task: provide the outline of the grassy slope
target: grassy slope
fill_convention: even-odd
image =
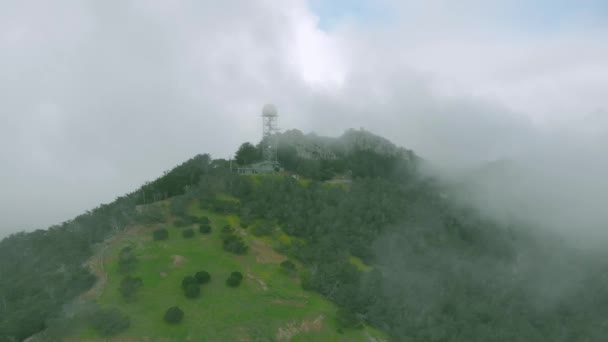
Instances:
[[[98,300],[101,305],[118,307],[133,319],[130,329],[115,339],[141,339],[147,337],[152,341],[257,341],[280,340],[303,341],[369,341],[371,336],[385,338],[382,334],[368,327],[363,330],[348,331],[342,334],[337,333],[334,321],[336,306],[315,293],[303,291],[298,280],[282,273],[277,264],[286,259],[271,249],[267,243],[248,234],[244,237],[250,247],[249,254],[242,256],[237,256],[224,251],[219,235],[220,228],[227,224],[238,227],[238,217],[219,215],[200,209],[195,204],[191,209],[191,214],[198,216],[207,216],[211,219],[214,230],[210,235],[197,234],[195,238],[186,239],[181,236],[181,228],[169,226],[170,239],[166,241],[156,242],[151,239],[151,228],[121,240],[110,247],[107,253],[108,284]],[[118,287],[122,276],[118,275],[116,259],[120,249],[130,243],[134,244],[140,262],[135,274],[143,279],[144,285],[138,294],[138,300],[128,304],[119,296]],[[184,276],[191,275],[200,270],[207,270],[212,276],[211,283],[203,286],[201,296],[196,299],[185,299],[181,289],[181,281]],[[185,313],[184,321],[175,327],[165,324],[162,319],[165,309],[177,304]],[[239,288],[228,288],[224,282],[232,271],[241,271],[246,277]],[[187,259],[181,266],[175,266],[172,259],[176,254]],[[81,338],[96,339],[95,333],[89,330],[82,333]]]

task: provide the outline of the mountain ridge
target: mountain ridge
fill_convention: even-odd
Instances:
[[[593,304],[608,298],[608,286],[601,276],[608,268],[606,263],[581,251],[573,251],[559,238],[529,227],[516,227],[495,222],[476,211],[444,195],[444,185],[419,170],[421,159],[412,152],[365,132],[353,131],[344,135],[352,148],[331,144],[337,140],[321,138],[319,144],[335,147],[337,159],[310,159],[299,155],[294,143],[286,140],[279,145],[278,158],[288,172],[274,175],[240,176],[231,171],[230,161],[198,155],[133,192],[48,230],[14,234],[0,242],[0,273],[10,276],[0,278],[0,341],[20,340],[44,329],[62,326],[60,321],[47,319],[60,312],[63,305],[93,285],[94,280],[81,264],[93,255],[95,246],[136,223],[146,225],[166,225],[167,216],[157,206],[167,200],[171,215],[189,220],[186,209],[195,200],[206,212],[238,218],[231,230],[220,236],[227,251],[247,252],[248,240],[239,237],[242,231],[273,242],[276,251],[295,261],[303,290],[316,292],[339,307],[335,317],[344,332],[356,331],[364,324],[380,329],[396,340],[468,341],[537,340],[584,339],[599,342],[606,332],[601,319],[608,311]],[[344,174],[351,180],[347,185],[330,181]],[[124,317],[115,312],[101,311],[105,315],[124,321]],[[171,226],[168,233],[187,229]],[[548,284],[560,284],[547,292]],[[143,291],[150,291],[144,278]]]

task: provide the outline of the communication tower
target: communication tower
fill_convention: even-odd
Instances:
[[[278,143],[277,134],[279,131],[277,124],[278,120],[278,112],[276,106],[272,104],[265,104],[262,110],[263,128],[263,138],[262,142],[263,146],[263,155],[264,161],[274,164],[278,163],[277,158],[277,147]]]

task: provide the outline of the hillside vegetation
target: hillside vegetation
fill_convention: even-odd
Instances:
[[[272,250],[270,245],[240,228],[239,219],[233,215],[222,215],[200,208],[197,202],[180,199],[186,207],[180,210],[181,215],[175,216],[169,211],[176,203],[165,202],[156,209],[162,212],[167,221],[161,223],[143,226],[117,235],[107,243],[107,247],[101,255],[96,255],[98,271],[107,273],[107,284],[92,299],[102,307],[116,309],[127,316],[129,324],[124,330],[119,327],[109,335],[118,340],[128,337],[135,340],[150,338],[179,341],[189,340],[222,341],[252,340],[351,341],[369,341],[368,336],[383,336],[372,329],[338,331],[336,321],[336,306],[315,293],[302,290],[297,272],[288,272],[279,265],[288,258]],[[243,239],[249,248],[247,253],[241,255],[232,253],[223,248],[221,227],[232,227]],[[210,280],[199,286],[201,292],[189,298],[183,291],[182,280],[203,270],[210,275]],[[125,297],[120,287],[127,277],[141,279],[141,285],[132,296]],[[166,310],[175,305],[185,314],[179,324],[170,324],[162,320]],[[78,340],[91,340],[102,336],[98,328],[76,329],[72,334]],[[232,272],[240,272],[243,276],[242,282],[236,287],[227,286],[226,282]],[[209,219],[210,233],[199,233],[200,224],[188,223],[202,218]],[[133,252],[128,271],[124,271],[125,260],[124,255],[125,247]],[[155,241],[153,233],[159,229],[167,229],[168,238]],[[195,227],[196,233],[193,237],[184,237],[184,232]],[[218,197],[226,200],[230,196],[223,195]]]
[[[5,340],[20,339],[46,328],[46,333],[68,331],[79,318],[87,329],[78,336],[93,337],[107,330],[99,321],[116,323],[107,328],[117,330],[117,336],[187,336],[185,326],[204,336],[222,338],[239,334],[254,339],[275,338],[285,319],[295,322],[325,317],[323,327],[314,337],[358,338],[374,331],[365,326],[380,329],[397,341],[603,341],[608,334],[608,305],[608,258],[585,251],[575,250],[555,236],[532,227],[499,224],[454,201],[441,183],[420,173],[418,156],[364,131],[351,131],[336,140],[290,133],[296,138],[283,136],[278,158],[287,172],[271,176],[238,176],[230,171],[228,162],[199,155],[131,194],[48,231],[16,234],[0,242],[0,287],[4,302],[0,307],[0,330]],[[87,306],[74,298],[95,282],[82,263],[105,252],[109,257],[107,285],[95,305]],[[198,286],[182,278],[204,270],[211,274],[211,282]],[[211,233],[185,233],[191,225],[203,225],[202,216],[209,217],[213,225]],[[270,310],[257,311],[278,299],[294,305],[307,294],[308,303],[302,306],[272,305]],[[259,262],[260,252],[277,256],[274,262]],[[265,327],[255,320],[267,317],[272,323]],[[128,236],[118,244],[110,242],[120,236]],[[290,263],[276,265],[280,258],[290,259]],[[179,267],[170,267],[176,260],[181,262]],[[209,315],[216,315],[223,320],[212,320]],[[180,322],[167,327],[166,321]],[[270,288],[265,291],[260,281]]]

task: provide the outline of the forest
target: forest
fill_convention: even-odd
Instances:
[[[377,148],[353,143],[353,132],[329,143],[332,159],[303,159],[289,139],[282,139],[278,155],[285,171],[278,175],[240,176],[231,171],[229,162],[199,155],[135,191],[62,224],[43,230],[14,234],[0,242],[0,341],[19,341],[54,324],[52,318],[66,312],[67,304],[96,281],[84,264],[104,239],[139,222],[154,222],[155,212],[136,208],[168,197],[182,203],[195,199],[210,210],[238,215],[248,230],[257,235],[272,235],[276,229],[290,238],[281,241],[279,251],[306,266],[298,271],[305,289],[318,292],[340,306],[339,319],[344,329],[359,329],[364,323],[387,332],[395,341],[602,341],[608,334],[608,277],[608,258],[574,248],[558,236],[521,224],[499,223],[481,215],[477,210],[453,201],[441,181],[424,174],[419,167],[422,160],[410,151],[384,152]],[[247,250],[227,228],[224,235],[225,249],[237,254]],[[250,144],[238,150],[235,158],[243,163],[256,161],[255,145]],[[236,202],[218,200],[217,194],[228,194],[240,200]],[[389,143],[377,138],[374,146]],[[287,264],[283,268],[292,273],[293,267]],[[343,182],[330,182],[336,178],[348,180]]]

